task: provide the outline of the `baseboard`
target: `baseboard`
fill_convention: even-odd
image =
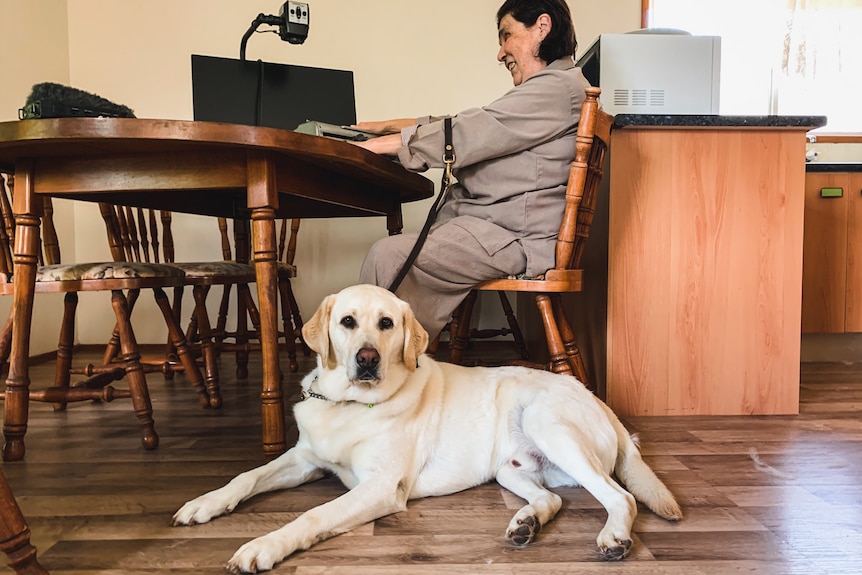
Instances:
[[[801,341],[801,362],[853,362],[862,361],[862,333],[840,333],[838,334],[803,334]]]

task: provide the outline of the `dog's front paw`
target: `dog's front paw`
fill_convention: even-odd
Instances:
[[[266,535],[253,540],[240,547],[225,567],[232,573],[257,573],[270,570],[288,554],[276,538],[271,535]]]
[[[630,552],[632,545],[632,539],[623,539],[621,540],[617,540],[611,545],[600,545],[599,549],[602,559],[606,561],[618,561],[624,559]]]
[[[172,521],[173,526],[202,524],[208,522],[212,519],[219,516],[230,513],[234,508],[236,503],[227,500],[219,494],[219,491],[213,491],[188,502],[181,507],[173,516]]]
[[[534,514],[520,519],[515,518],[507,531],[506,536],[515,546],[524,546],[533,542],[541,530],[542,524]]]

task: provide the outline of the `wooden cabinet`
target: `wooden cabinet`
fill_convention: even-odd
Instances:
[[[802,333],[829,333],[862,332],[862,172],[836,171],[809,171],[806,175],[802,299]]]
[[[587,252],[596,251],[595,266],[585,270],[585,294],[571,303],[571,315],[588,364],[588,371],[610,407],[621,416],[660,415],[762,415],[798,413],[802,267],[805,193],[805,133],[811,126],[793,125],[658,126],[626,125],[613,132],[609,157],[607,204],[598,204]]]

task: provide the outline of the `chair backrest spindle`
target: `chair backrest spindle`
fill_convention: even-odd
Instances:
[[[231,246],[230,235],[229,237],[227,218],[219,217],[218,220],[218,227],[220,232],[222,256],[224,261],[229,261],[233,259]]]
[[[150,243],[152,251],[153,261],[156,263],[160,263],[159,249],[160,245],[159,240],[159,234],[152,231],[158,229],[156,216],[155,215],[155,210],[151,209],[147,209],[147,214],[149,222],[150,233],[151,239]]]
[[[172,212],[168,211],[160,211],[160,218],[162,226],[162,239],[163,243],[162,250],[162,254],[166,263],[171,263],[175,262],[175,250],[172,232]],[[156,230],[155,226],[153,226],[152,230]]]
[[[0,225],[0,273],[2,273],[4,280],[10,278],[13,271],[13,257],[12,253],[14,247],[15,225],[12,213],[11,202],[12,175],[8,175],[0,174],[0,214],[2,214],[2,225]],[[9,181],[9,185],[7,189],[7,177]]]
[[[161,227],[161,243],[159,239],[159,221],[154,210],[100,203],[99,208],[104,221],[112,260],[116,262],[149,263],[173,262],[173,242],[171,234],[171,212],[160,212]]]
[[[56,230],[53,219],[54,210],[52,200],[50,196],[45,196],[42,198],[43,204],[43,214],[41,218],[42,252],[42,265],[53,265],[61,263],[59,239]]]
[[[566,190],[566,204],[556,246],[556,269],[572,269],[578,267],[592,222],[598,189],[602,174],[604,158],[609,140],[613,117],[600,109],[598,99],[601,90],[594,88],[587,88],[587,96],[583,105],[577,132],[575,158],[572,163]]]
[[[297,246],[298,233],[300,225],[301,219],[297,218],[291,219],[291,235],[288,244],[286,258],[284,261],[289,264],[293,265],[295,257]]]

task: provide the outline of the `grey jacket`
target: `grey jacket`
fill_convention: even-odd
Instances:
[[[577,123],[588,83],[571,58],[563,58],[552,63],[487,106],[465,110],[453,117],[453,141],[456,157],[454,173],[458,180],[438,217],[438,222],[449,221],[469,231],[491,255],[514,241],[520,242],[527,257],[526,275],[532,278],[553,267],[555,242],[563,214],[565,193],[570,164],[574,158]],[[398,152],[400,162],[408,169],[416,171],[442,167],[443,122],[438,119],[425,118],[409,141]]]

